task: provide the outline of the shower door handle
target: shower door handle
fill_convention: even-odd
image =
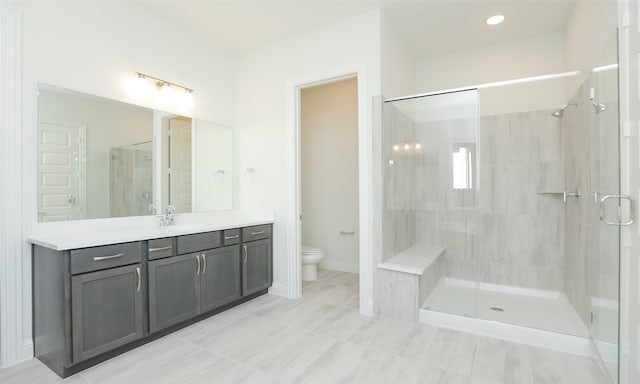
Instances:
[[[633,211],[633,201],[631,196],[627,195],[605,195],[600,198],[599,207],[599,217],[600,221],[607,225],[624,226],[628,226],[634,223],[634,220],[632,219]],[[606,217],[605,210],[606,201],[610,199],[629,200],[629,217],[628,221],[622,222],[622,208],[619,204],[616,211],[617,213],[617,221],[608,221]]]

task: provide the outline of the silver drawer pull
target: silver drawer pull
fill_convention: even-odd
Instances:
[[[251,232],[252,237],[253,235],[257,235],[264,234],[264,231],[259,231],[255,232]]]
[[[93,257],[94,262],[95,261],[99,261],[112,259],[122,257],[125,255],[124,253],[120,253],[118,254],[106,256],[101,256]]]
[[[171,245],[168,246],[155,248],[151,248],[150,247],[149,252],[155,252],[167,250],[171,249],[174,247]]]
[[[239,235],[235,235],[231,236],[225,236],[224,239],[227,240],[239,238]]]

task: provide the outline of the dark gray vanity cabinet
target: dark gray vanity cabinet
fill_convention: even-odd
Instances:
[[[201,263],[199,254],[188,254],[184,255],[149,261],[149,328],[151,333],[192,318],[200,313],[200,273]]]
[[[193,252],[163,259],[149,261],[149,309],[150,331],[152,333],[190,319],[198,315],[218,308],[242,297],[240,282],[240,254],[238,245],[221,247],[221,233],[218,231],[177,237],[177,253]]]
[[[212,310],[234,301],[242,297],[241,287],[240,264],[240,249],[238,245],[235,245],[207,251],[202,253],[203,267],[201,275],[201,302],[202,312]]]
[[[272,284],[273,279],[272,270],[272,225],[261,225],[244,228],[242,230],[242,277],[243,287],[242,292],[243,296],[249,295],[269,288]]]
[[[73,362],[77,363],[143,337],[143,306],[141,264],[131,265],[72,276],[71,291],[73,358]]]
[[[143,264],[144,242],[133,242],[69,250],[58,251],[39,246],[33,246],[33,326],[35,355],[62,377],[66,376],[69,369],[97,356],[143,338],[145,334],[145,278]]]
[[[33,245],[33,335],[35,356],[60,376],[65,377],[193,322],[249,300],[267,292],[272,283],[272,227],[271,224],[152,239],[133,242],[59,251],[38,245]]]
[[[143,242],[127,243],[87,248],[70,251],[71,295],[73,362],[77,363],[143,337],[143,325],[142,266]]]

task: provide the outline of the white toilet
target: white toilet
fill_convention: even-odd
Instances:
[[[302,281],[317,281],[317,265],[324,257],[324,253],[322,249],[317,247],[303,245],[301,254],[302,274]]]

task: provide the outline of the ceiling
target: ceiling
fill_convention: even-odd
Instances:
[[[146,1],[137,3],[143,7],[201,35],[205,38],[234,53],[241,54],[292,36],[301,34],[380,7],[385,18],[396,30],[408,51],[417,59],[482,48],[491,45],[513,42],[526,38],[564,30],[575,4],[575,0],[500,0],[494,1],[472,0],[420,0],[408,1],[394,0],[378,1],[356,0],[290,0],[286,1],[201,0],[197,1]],[[490,28],[485,23],[486,18],[497,13],[506,15],[505,23]]]

